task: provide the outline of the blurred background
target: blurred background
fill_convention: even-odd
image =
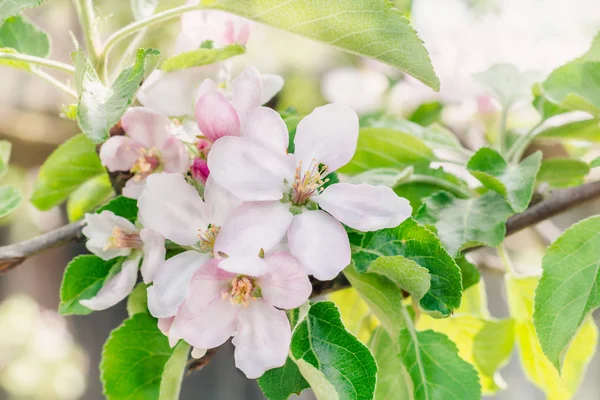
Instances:
[[[381,110],[425,124],[439,122],[449,127],[473,148],[478,147],[498,116],[498,109],[471,76],[499,63],[509,63],[543,77],[554,68],[584,53],[600,28],[600,9],[596,0],[397,0],[397,5],[409,16],[430,53],[443,89],[438,93],[382,64],[362,59],[310,41],[254,24],[246,55],[233,59],[234,70],[252,63],[262,72],[282,74],[287,83],[273,104],[280,111],[293,106],[303,115],[324,102],[345,101],[363,115]],[[31,258],[18,268],[0,276],[0,399],[79,399],[94,400],[103,398],[98,369],[102,345],[111,331],[126,317],[125,304],[89,316],[62,318],[56,313],[60,283],[64,267],[72,257],[85,251],[81,244],[71,244]],[[37,169],[56,146],[78,132],[77,123],[60,117],[61,106],[72,100],[45,82],[23,71],[0,67],[0,137],[13,143],[10,174],[3,179],[21,187],[26,198],[36,177]],[[193,373],[185,379],[181,399],[264,399],[255,382],[247,380],[234,366],[231,346],[224,346],[202,371]],[[583,217],[600,212],[600,203],[589,203],[509,238],[507,244],[519,272],[530,275],[540,271],[541,256],[546,245],[560,234],[561,230]],[[72,3],[67,0],[47,0],[45,5],[25,13],[51,35],[53,59],[70,63],[70,53],[74,50],[69,30],[83,43]],[[24,201],[19,210],[0,223],[0,245],[14,243],[66,224],[65,210],[60,208],[41,213]],[[503,317],[508,314],[504,292],[502,267],[493,252],[483,251],[472,256],[481,268],[488,291],[489,308],[494,317]],[[515,356],[501,372],[509,387],[492,397],[496,399],[545,399],[544,394],[526,380]],[[132,20],[128,1],[94,0],[103,36]],[[178,20],[150,30],[141,45],[155,47],[171,55],[179,28]],[[576,399],[599,399],[600,356],[595,355]],[[509,125],[513,130],[534,125],[539,117],[528,102],[515,109],[509,117]],[[547,148],[558,155],[579,154],[587,160],[598,154],[587,147]],[[182,1],[160,0],[159,11],[179,5]],[[309,392],[301,398],[312,399]]]

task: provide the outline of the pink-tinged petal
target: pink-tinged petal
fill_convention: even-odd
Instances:
[[[237,317],[239,306],[234,306],[227,300],[219,298],[215,300],[206,307],[198,309],[186,301],[180,308],[172,325],[170,333],[174,339],[182,338],[192,346],[200,348],[211,348],[218,347],[229,339],[235,331],[235,322]]]
[[[260,73],[256,68],[249,66],[245,68],[231,84],[232,98],[231,102],[236,111],[242,125],[244,124],[252,110],[262,105],[263,93],[262,78]]]
[[[210,175],[206,181],[204,192],[204,196],[207,212],[207,222],[214,225],[221,226],[236,207],[240,205],[241,201],[220,185],[211,176]]]
[[[119,171],[129,171],[137,160],[139,156],[139,152],[142,147],[140,144],[135,142],[128,137],[124,136],[114,136],[110,138],[101,146],[99,155],[103,166],[105,166],[110,172]]]
[[[263,96],[261,100],[261,104],[265,104],[271,100],[284,86],[284,79],[280,75],[268,74],[262,74],[263,92]]]
[[[146,187],[138,201],[139,211],[146,225],[166,238],[180,245],[190,246],[198,242],[198,229],[206,229],[207,223],[203,218],[205,210],[205,205],[194,187],[188,184],[181,174],[172,174],[160,173],[149,176],[146,180]]]
[[[333,103],[324,106],[318,107],[298,123],[295,139],[295,155],[298,161],[302,161],[304,169],[308,168],[313,160],[326,165],[331,172],[348,163],[354,155],[357,144],[359,128],[358,116],[354,110],[341,103]]]
[[[282,154],[276,153],[248,140],[234,137],[224,137],[213,145],[208,157],[208,164],[211,174],[216,181],[234,195],[244,201],[264,201],[281,199],[284,189],[284,180],[290,177],[294,168],[289,158]]]
[[[279,244],[284,237],[292,220],[293,216],[289,210],[290,206],[274,200],[274,202],[266,202],[244,203],[235,209],[221,227],[214,246],[214,254],[224,257],[229,257],[225,263],[221,262],[220,267],[227,270],[231,267],[231,272],[242,273],[257,276],[265,272],[266,265],[256,260],[262,248],[266,253]],[[248,261],[247,271],[240,270],[246,257]]]
[[[193,305],[194,309],[207,308],[209,304],[216,299],[221,298],[222,293],[228,290],[228,285],[236,275],[219,268],[219,261],[213,258],[206,261],[198,271],[197,270],[191,279],[189,293],[186,299],[187,304]]]
[[[206,94],[219,93],[221,93],[216,84],[213,80],[209,79],[204,79],[200,85],[196,90],[195,96],[194,99],[194,104],[198,102],[198,100]]]
[[[264,300],[271,305],[283,309],[292,309],[298,307],[307,301],[312,291],[312,286],[307,275],[299,261],[289,253],[281,252],[271,254],[266,257],[265,261],[268,266],[268,270],[267,274],[259,278],[259,285],[261,289]]]
[[[160,234],[150,229],[144,229],[140,231],[140,237],[143,242],[143,248],[144,258],[140,269],[144,282],[148,284],[152,282],[156,272],[165,261],[166,250],[165,247],[165,240]]]
[[[174,317],[169,317],[167,318],[159,318],[158,321],[157,325],[160,331],[166,336],[168,336],[173,322]]]
[[[238,18],[234,16],[233,19],[234,26],[236,26],[237,34],[236,33],[235,43],[245,46],[249,39],[251,31],[251,25],[250,21],[248,21],[242,18]]]
[[[208,164],[206,160],[201,158],[195,158],[190,168],[190,172],[193,178],[202,183],[206,183],[208,179],[210,171],[208,167]]]
[[[143,107],[132,107],[125,112],[121,120],[122,127],[131,139],[149,149],[155,147],[160,148],[162,143],[171,136],[169,129],[171,122],[167,116],[149,108]]]
[[[169,317],[175,315],[180,306],[186,298],[194,275],[210,257],[210,255],[193,251],[186,251],[175,256],[165,261],[161,268],[156,271],[153,281],[153,285],[147,289],[148,297],[148,305],[150,312],[154,317],[161,318]]]
[[[80,300],[80,303],[87,308],[97,311],[104,310],[113,306],[123,300],[130,294],[134,287],[137,279],[138,265],[141,257],[137,257],[132,260],[126,260],[123,264],[121,270],[116,274],[104,282],[103,286],[94,297],[86,300]]]
[[[160,153],[160,157],[163,164],[164,172],[171,173],[177,173],[175,172],[186,173],[190,165],[190,158],[187,150],[184,144],[180,140],[173,136],[172,136],[165,139],[158,149]]]
[[[119,228],[124,232],[128,234],[137,234],[137,228],[131,222],[124,218],[116,215],[110,211],[104,211],[98,214],[86,214],[85,219],[86,225],[81,231],[87,239],[86,244],[87,249],[91,252],[104,260],[109,260],[117,257],[131,255],[132,248],[117,248],[110,246],[111,237],[115,228]]]
[[[207,73],[205,67],[184,69],[170,72],[158,70],[152,72],[142,85],[137,95],[138,100],[146,107],[153,109],[167,116],[178,117],[194,114],[195,95],[198,85]]]
[[[219,91],[206,94],[199,98],[195,108],[198,125],[203,135],[211,141],[215,141],[220,138],[226,136],[240,136],[240,121],[236,111],[223,95]]]
[[[126,183],[123,189],[122,194],[123,196],[134,199],[138,199],[141,195],[146,187],[146,179],[138,179],[134,177],[129,179]]]
[[[330,280],[336,277],[344,268],[350,264],[351,258],[350,244],[345,230],[337,220],[323,211],[305,211],[301,214],[294,217],[288,233],[288,244],[291,252],[300,262],[307,273],[322,281]]]
[[[275,110],[265,107],[258,107],[251,111],[243,129],[243,137],[266,148],[278,153],[286,154],[289,141],[289,134],[285,123],[279,114]]]
[[[380,185],[376,186],[368,184],[337,183],[326,188],[320,195],[313,198],[322,208],[338,220],[352,228],[362,231],[373,231],[381,229],[395,227],[411,216],[412,209],[408,200],[399,196],[389,187]]]
[[[230,256],[226,258],[220,259],[219,267],[222,269],[235,274],[240,274],[252,276],[259,276],[264,275],[267,271],[267,266],[264,260],[256,254],[254,255],[245,255],[235,254],[237,255]]]
[[[291,331],[290,324],[284,311],[276,309],[261,299],[257,299],[247,308],[240,308],[238,320],[238,329],[232,341],[235,347],[234,355],[236,367],[243,371],[249,379],[259,378],[267,370],[283,366],[288,356],[291,339]]]

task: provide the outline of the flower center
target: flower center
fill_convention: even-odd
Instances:
[[[290,198],[293,204],[298,205],[305,205],[309,200],[311,196],[319,194],[322,190],[322,186],[329,180],[324,178],[328,173],[328,167],[325,165],[320,165],[317,161],[313,159],[310,164],[307,170],[303,172],[302,165],[302,161],[300,161],[296,169]]]
[[[199,245],[202,252],[208,253],[212,253],[216,239],[220,230],[220,226],[210,225],[207,229],[203,231],[200,229],[198,229]]]
[[[159,151],[154,147],[150,149],[144,149],[146,148],[140,150],[139,157],[131,169],[131,172],[135,174],[134,179],[139,180],[137,181],[144,179],[151,174],[157,171],[161,166],[161,161]]]
[[[261,296],[260,289],[257,285],[254,278],[245,275],[241,275],[232,279],[227,290],[222,293],[222,298],[225,299],[229,298],[230,303],[234,305],[241,305],[246,308],[250,305],[250,300],[254,300]]]
[[[115,227],[112,232],[112,234],[109,238],[107,243],[104,247],[105,251],[111,248],[125,248],[140,249],[143,247],[143,243],[138,233],[128,233],[124,231],[119,227]]]

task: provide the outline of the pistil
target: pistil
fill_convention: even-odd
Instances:
[[[134,179],[141,180],[145,178],[159,169],[161,165],[161,161],[159,151],[154,147],[150,149],[141,149],[139,157],[134,165],[131,170],[132,173],[134,173]]]
[[[222,298],[225,299],[229,298],[230,303],[233,305],[241,305],[246,308],[249,306],[251,300],[254,300],[258,297],[260,297],[260,288],[256,284],[253,277],[241,275],[232,279],[227,290],[222,293]]]
[[[300,161],[296,169],[294,179],[292,186],[291,200],[294,205],[305,205],[309,202],[310,197],[316,195],[322,191],[322,186],[329,181],[323,178],[328,174],[328,169],[326,165],[321,166],[313,159],[307,171],[303,171],[302,166],[302,161]]]

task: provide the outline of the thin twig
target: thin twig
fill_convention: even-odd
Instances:
[[[198,371],[204,368],[212,359],[219,349],[221,347],[216,347],[218,348],[209,349],[203,357],[198,359],[193,359],[189,361],[186,376],[189,376],[193,372]]]

